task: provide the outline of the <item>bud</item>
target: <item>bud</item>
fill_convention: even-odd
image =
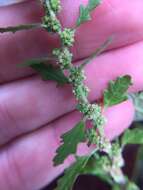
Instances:
[[[52,17],[47,15],[43,17],[43,26],[47,31],[52,32],[59,32],[61,29],[61,24],[60,23],[56,17]]]
[[[58,62],[60,65],[61,69],[68,69],[70,67],[72,60],[72,55],[69,50],[69,49],[65,47],[66,48],[60,49],[62,50],[58,49],[54,49],[53,51],[53,55],[57,56],[58,60]]]
[[[75,30],[66,28],[65,27],[64,31],[61,32],[60,35],[62,42],[65,46],[72,46],[74,42],[74,40]]]
[[[61,7],[60,0],[50,0],[50,4],[52,9],[55,13],[59,12],[61,9]]]

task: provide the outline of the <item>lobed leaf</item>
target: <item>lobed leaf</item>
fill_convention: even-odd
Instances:
[[[43,80],[47,80],[56,81],[59,85],[63,85],[69,83],[68,79],[61,70],[60,68],[56,67],[55,67],[51,64],[46,65],[44,62],[50,60],[50,58],[42,58],[40,59],[33,59],[28,61],[21,65],[18,66],[22,67],[29,66],[37,72],[39,73]]]
[[[128,75],[126,75],[122,77],[118,77],[115,81],[110,81],[110,82],[107,89],[104,92],[104,106],[107,107],[115,105],[120,103],[128,99],[127,92],[127,91],[129,87],[132,83],[131,82],[131,77]]]
[[[83,23],[89,20],[91,20],[91,16],[90,15],[92,10],[93,12],[93,8],[94,9],[100,4],[100,0],[89,0],[89,1],[86,7],[85,8],[82,4],[80,7],[80,14],[76,24],[78,25],[76,26],[79,26]]]
[[[81,157],[77,157],[77,161],[69,168],[65,171],[65,173],[63,177],[59,179],[57,188],[54,190],[72,190],[72,188],[74,184],[74,183],[79,175],[81,174],[83,169],[87,163],[90,157],[88,156],[85,156]]]
[[[135,128],[133,129],[127,129],[123,136],[122,137],[121,141],[123,146],[125,145],[132,144],[143,144],[143,129],[141,128]]]
[[[53,162],[54,160],[54,165],[58,165],[63,163],[66,158],[71,154],[75,154],[77,149],[77,147],[80,142],[84,142],[85,140],[85,123],[82,121],[80,121],[75,127],[66,133],[61,136],[62,142],[63,144],[58,148],[56,152],[57,154],[54,159]]]

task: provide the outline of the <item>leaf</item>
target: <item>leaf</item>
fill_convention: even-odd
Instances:
[[[88,10],[91,11],[94,9],[100,4],[101,0],[89,0],[88,6]]]
[[[122,144],[123,146],[129,144],[143,144],[143,129],[141,128],[136,128],[132,129],[127,129],[123,136],[122,137],[121,142],[122,140]]]
[[[80,7],[80,13],[79,17],[77,21],[77,26],[79,26],[83,23],[91,19],[91,15],[90,17],[91,11],[93,11],[93,9],[94,9],[100,4],[100,0],[89,0],[88,4],[85,8],[82,4]]]
[[[91,19],[90,14],[88,8],[83,6],[82,4],[80,7],[80,15],[77,21],[77,26],[79,26],[83,23]]]
[[[38,72],[41,76],[43,80],[48,80],[55,81],[60,85],[62,85],[68,83],[68,79],[67,78],[61,70],[62,69],[52,66],[54,65],[48,64],[50,65],[46,65],[42,63],[40,64],[31,65],[31,69],[32,68]]]
[[[51,64],[46,65],[44,62],[46,62],[52,59],[50,58],[42,58],[38,59],[34,59],[27,61],[24,63],[20,65],[17,66],[22,67],[29,66],[33,69],[40,74],[43,80],[47,80],[56,81],[59,85],[63,85],[64,84],[69,83],[68,79],[61,70],[60,68],[55,67]]]
[[[54,159],[53,162],[54,160],[54,165],[58,165],[63,163],[66,158],[71,154],[75,154],[77,149],[77,147],[80,142],[84,142],[85,140],[85,123],[82,121],[80,121],[75,127],[66,133],[61,136],[62,141],[60,142],[64,143],[58,148],[56,152],[57,154]]]
[[[127,188],[127,190],[140,190],[138,186],[133,182],[129,182]]]
[[[77,160],[70,168],[66,170],[64,175],[63,177],[59,179],[57,188],[54,190],[72,190],[72,188],[74,184],[74,183],[79,175],[81,174],[83,169],[87,163],[90,157],[86,156],[82,156],[84,157],[77,157]]]
[[[128,99],[127,92],[127,91],[129,87],[132,83],[131,82],[131,77],[128,75],[126,75],[122,77],[119,77],[115,80],[117,81],[110,81],[110,82],[107,89],[104,92],[104,106],[107,107],[115,105],[120,103]]]
[[[34,58],[36,59],[31,59],[27,61],[24,62],[24,63],[16,65],[19,67],[26,67],[35,65],[44,63],[50,60],[48,59],[50,58]]]

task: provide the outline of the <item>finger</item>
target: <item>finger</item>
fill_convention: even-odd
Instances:
[[[14,82],[13,83],[1,86],[0,91],[0,145],[8,141],[17,136],[30,131],[38,128],[48,123],[70,111],[74,110],[76,103],[72,94],[70,86],[61,87],[57,87],[55,83],[51,82],[44,82],[40,79],[36,77],[32,77],[26,80]],[[92,101],[101,98],[103,91],[107,86],[109,80],[114,80],[116,77],[128,74],[132,76],[133,81],[133,85],[130,91],[137,91],[143,89],[143,79],[142,75],[143,71],[143,56],[142,52],[143,44],[139,43],[119,50],[114,50],[113,52],[109,52],[99,57],[86,67],[86,72],[87,78],[86,82],[91,90],[89,99]]]
[[[49,183],[58,175],[62,172],[64,168],[68,166],[74,160],[70,156],[64,165],[54,168],[53,167],[52,160],[55,154],[55,151],[60,142],[59,136],[64,132],[68,130],[72,127],[79,121],[80,117],[76,113],[72,113],[57,121],[48,126],[45,127],[35,132],[25,136],[16,141],[10,145],[5,149],[1,150],[0,159],[0,179],[1,189],[10,190],[8,189],[15,190],[30,190],[39,189],[48,183]],[[132,104],[129,100],[119,105],[111,108],[107,111],[106,115],[108,118],[108,122],[106,128],[106,132],[110,138],[112,138],[120,134],[123,130],[129,126],[133,118],[134,113],[134,109]],[[81,145],[79,149],[79,155],[84,154],[88,151],[85,145]]]
[[[41,31],[42,30],[37,30],[35,31],[25,31],[19,32],[15,34],[8,33],[4,34],[0,34],[0,40],[1,44],[0,49],[0,82],[5,82],[19,78],[29,75],[34,72],[30,69],[25,68],[21,69],[16,66],[18,63],[22,63],[28,59],[36,57],[41,57],[47,55],[49,44],[49,42],[52,49],[52,46],[50,42],[50,38],[47,38],[47,32]],[[5,27],[11,25],[25,24],[39,22],[41,21],[42,12],[37,1],[27,1],[29,2],[24,2],[19,4],[8,7],[4,7],[0,8],[0,25],[1,27]]]
[[[4,1],[6,0],[1,0],[0,2],[0,6],[6,6],[15,4],[26,1],[27,0],[10,0]]]
[[[73,49],[76,60],[77,59],[85,58],[93,53],[97,47],[101,44],[108,38],[113,35],[114,39],[112,43],[107,49],[113,49],[125,46],[141,40],[143,39],[143,26],[142,22],[143,22],[140,18],[142,14],[143,10],[143,1],[141,0],[136,1],[124,0],[124,4],[119,0],[113,1],[115,0],[103,0],[98,8],[94,10],[92,16],[92,20],[82,25],[79,29],[76,34],[76,43]],[[62,0],[63,11],[60,17],[64,26],[74,26],[78,17],[79,13],[79,6],[82,4],[87,4],[88,0],[73,1],[67,0]]]
[[[127,45],[143,39],[143,25],[141,17],[143,10],[143,0],[133,1],[125,0],[122,5],[119,0],[115,1],[111,0],[109,1],[104,1],[98,9],[93,15],[93,20],[82,26],[81,27],[76,34],[76,43],[74,49],[73,49],[76,59],[80,59],[84,57],[88,56],[106,39],[110,36],[114,34],[114,40],[110,48],[115,48]],[[37,57],[45,56],[57,43],[57,39],[53,38],[46,32],[42,30],[37,30],[35,31],[18,32],[15,35],[11,34],[7,34],[1,35],[1,42],[0,55],[1,67],[0,71],[1,81],[7,81],[16,79],[30,74],[32,70],[22,69],[18,69],[14,64],[20,63],[30,58]],[[35,1],[28,1],[27,3],[19,4],[12,6],[8,8],[1,8],[0,13],[0,26],[13,25],[24,23],[39,22],[41,17],[43,14],[42,10],[39,8],[39,4]],[[79,5],[85,2],[84,0],[76,1],[64,0],[62,0],[64,8],[61,14],[62,24],[66,26],[73,26],[75,23],[78,15],[79,9]],[[7,55],[9,51],[9,57]]]

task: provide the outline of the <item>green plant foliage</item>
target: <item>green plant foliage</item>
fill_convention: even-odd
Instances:
[[[54,190],[72,190],[72,188],[74,184],[74,183],[77,178],[82,172],[83,169],[87,163],[90,157],[88,156],[84,156],[82,157],[77,157],[77,159],[75,163],[68,169],[65,172],[64,176],[60,179],[59,179],[57,188]]]
[[[128,75],[126,75],[122,77],[118,77],[115,81],[110,81],[109,84],[108,88],[104,91],[104,106],[107,107],[115,105],[120,103],[128,99],[127,91],[129,87],[132,83],[131,81],[131,77]]]
[[[61,137],[63,144],[58,148],[56,152],[57,152],[57,154],[54,159],[53,162],[54,160],[54,165],[58,165],[63,163],[66,158],[71,154],[75,154],[77,149],[77,147],[80,142],[84,142],[85,140],[85,123],[82,121],[80,121],[75,127],[66,133],[61,136]]]
[[[82,4],[80,7],[80,15],[77,21],[77,26],[79,26],[85,22],[91,20],[91,15],[90,17],[91,11],[92,11],[100,4],[100,0],[89,0],[88,4],[85,8]]]
[[[68,83],[69,82],[67,77],[64,74],[59,68],[55,67],[54,66],[50,64],[51,65],[47,65],[40,63],[42,64],[39,64],[31,65],[31,68],[38,72],[41,76],[43,80],[47,80],[56,81],[59,85],[63,85]]]
[[[133,144],[143,144],[143,128],[135,128],[133,129],[127,129],[123,136],[121,140],[122,142],[123,147],[124,145]]]

